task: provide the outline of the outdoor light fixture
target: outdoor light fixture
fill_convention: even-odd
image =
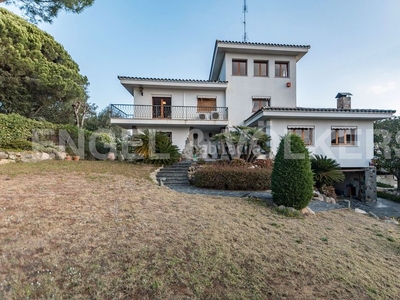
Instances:
[[[143,96],[143,88],[144,90],[143,86],[139,86],[139,90],[141,95]]]

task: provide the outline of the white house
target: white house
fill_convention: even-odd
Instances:
[[[373,155],[373,122],[380,119],[392,117],[395,111],[391,110],[361,109],[351,109],[351,93],[339,93],[337,97],[337,108],[307,108],[297,107],[296,90],[296,64],[311,48],[307,45],[293,45],[224,41],[217,40],[215,46],[208,80],[169,79],[119,76],[120,82],[133,97],[133,104],[112,104],[113,112],[112,123],[128,129],[154,129],[167,133],[180,149],[184,149],[188,141],[197,140],[205,149],[205,156],[216,157],[221,149],[210,142],[210,136],[235,125],[260,126],[264,128],[271,137],[271,151],[275,154],[281,137],[288,132],[296,133],[302,137],[312,153],[325,155],[334,159],[341,165],[347,176],[346,182],[340,188],[346,195],[366,199],[376,198],[375,185],[368,182],[375,179],[375,171],[370,165]]]

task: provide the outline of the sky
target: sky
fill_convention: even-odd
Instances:
[[[208,79],[215,40],[243,41],[243,0],[95,0],[94,4],[79,14],[61,12],[52,24],[38,23],[39,27],[50,34],[65,48],[80,67],[81,73],[89,78],[89,102],[95,103],[100,110],[111,104],[133,103],[132,97],[119,82],[117,76],[149,77],[187,79]],[[297,106],[336,108],[335,96],[339,92],[352,92],[352,108],[395,109],[400,116],[400,0],[247,0],[247,33],[249,42],[310,45],[312,49],[297,63]],[[11,6],[0,5],[16,12]]]

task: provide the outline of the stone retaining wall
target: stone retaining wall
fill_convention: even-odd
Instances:
[[[0,165],[3,164],[21,162],[35,162],[52,159],[62,160],[65,159],[66,154],[62,152],[58,152],[48,153],[37,151],[26,151],[22,152],[4,151],[0,151]]]

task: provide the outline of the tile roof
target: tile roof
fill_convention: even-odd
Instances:
[[[119,76],[118,77],[119,80],[124,80],[128,79],[142,81],[156,81],[161,82],[159,81],[165,82],[169,82],[188,83],[222,83],[224,84],[229,82],[225,81],[213,81],[207,80],[187,79],[181,79],[161,78],[153,78],[139,77]]]
[[[259,110],[266,111],[281,111],[302,112],[328,112],[349,113],[389,113],[393,114],[397,111],[396,110],[392,110],[372,109],[347,109],[325,108],[315,108],[293,107],[263,107],[263,108]]]
[[[265,46],[283,47],[296,48],[303,48],[310,49],[310,45],[302,45],[284,44],[267,43],[249,42],[235,41],[217,40],[216,43],[225,44],[231,44],[246,45]]]

